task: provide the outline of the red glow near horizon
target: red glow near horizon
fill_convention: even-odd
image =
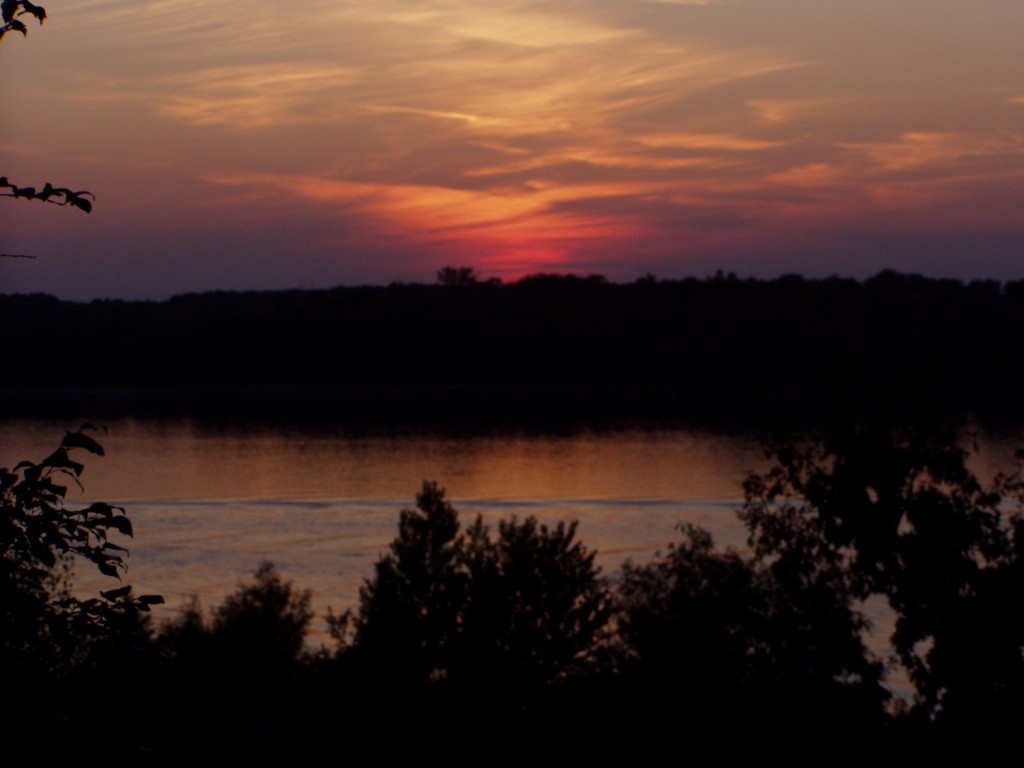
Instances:
[[[205,288],[286,287],[417,279],[448,263],[472,264],[482,273],[510,279],[539,271],[674,276],[730,271],[767,275],[785,272],[871,274],[885,267],[953,276],[1024,277],[1024,99],[1020,4],[975,9],[947,0],[879,6],[820,4],[812,15],[799,3],[590,2],[564,6],[423,1],[415,10],[398,0],[348,6],[313,0],[317,22],[281,16],[279,6],[260,0],[186,16],[164,6],[130,7],[116,0],[52,8],[46,25],[24,39],[3,39],[3,55],[17,75],[4,86],[10,109],[0,130],[6,175],[22,184],[68,183],[97,193],[95,212],[71,222],[54,206],[5,205],[0,252],[31,253],[46,259],[0,275],[0,290],[45,291],[70,296],[159,296]],[[956,29],[955,56],[944,34]]]

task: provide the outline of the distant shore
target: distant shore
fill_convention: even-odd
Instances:
[[[192,294],[160,302],[97,301],[78,304],[40,295],[0,295],[0,324],[7,332],[5,379],[0,390],[0,419],[54,414],[175,415],[233,419],[334,420],[343,422],[488,425],[650,421],[741,428],[825,424],[837,420],[880,417],[924,421],[971,419],[993,425],[1024,423],[1019,383],[1024,377],[1019,331],[1024,325],[1024,283],[962,282],[885,272],[862,282],[845,279],[807,280],[796,275],[761,281],[720,274],[714,278],[613,284],[600,277],[539,275],[510,284],[364,286],[331,290]]]

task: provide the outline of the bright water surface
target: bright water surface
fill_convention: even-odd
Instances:
[[[69,505],[98,499],[125,507],[135,526],[127,581],[140,593],[163,593],[168,603],[158,615],[171,616],[194,594],[207,607],[217,604],[266,559],[273,561],[288,580],[313,591],[313,606],[320,618],[329,605],[337,612],[357,603],[359,587],[396,533],[400,509],[411,507],[423,480],[437,480],[467,525],[479,513],[487,521],[532,515],[547,523],[579,520],[578,537],[597,554],[604,573],[613,576],[624,559],[645,560],[678,538],[679,523],[695,523],[709,529],[719,544],[744,548],[746,535],[733,514],[742,502],[741,482],[749,471],[767,468],[757,437],[679,429],[587,431],[559,434],[446,435],[398,432],[353,434],[336,427],[322,430],[269,428],[214,430],[190,421],[121,420],[107,423],[108,433],[96,435],[107,452],[103,458],[82,454],[84,493],[72,493]],[[22,459],[40,460],[56,447],[69,424],[33,420],[0,423],[0,465],[10,466]],[[1012,456],[1012,438],[986,441],[995,457]],[[87,568],[79,567],[81,587],[96,588]]]

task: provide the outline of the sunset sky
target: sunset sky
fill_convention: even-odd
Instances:
[[[35,201],[0,199],[0,253],[33,255],[35,259],[0,259],[0,291],[41,291],[79,300],[102,296],[152,298],[205,289],[292,288],[431,280],[438,268],[451,264],[506,279],[536,272],[600,273],[621,282],[652,272],[659,277],[706,276],[719,269],[766,278],[784,273],[867,276],[887,267],[956,278],[1024,279],[1024,3],[1019,0],[564,0],[560,3],[507,0],[342,0],[197,2],[185,0],[46,0],[46,25],[27,19],[28,37],[9,33],[0,44],[3,114],[0,130],[0,174],[21,185],[53,184],[96,193],[92,215]]]

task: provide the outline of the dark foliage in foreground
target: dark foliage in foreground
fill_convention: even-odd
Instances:
[[[94,534],[125,523],[92,523],[79,539],[49,484],[28,507],[26,486],[59,469],[77,477],[82,468],[66,455],[72,449],[100,450],[90,438],[76,432],[46,461],[5,472],[2,673],[34,708],[8,722],[7,744],[18,754],[45,740],[52,752],[74,754],[83,734],[109,730],[109,704],[131,680],[133,707],[119,717],[113,755],[155,755],[175,760],[200,750],[225,761],[291,757],[332,744],[339,722],[359,733],[392,733],[400,722],[402,739],[388,750],[412,756],[460,722],[465,750],[514,728],[516,750],[543,743],[552,723],[609,748],[627,746],[635,737],[680,729],[707,739],[742,733],[763,743],[817,737],[850,740],[963,738],[972,733],[1009,734],[1024,711],[1024,581],[1020,475],[1002,476],[985,488],[966,466],[967,455],[948,434],[865,428],[834,433],[826,440],[776,445],[772,470],[748,479],[742,517],[750,533],[751,554],[717,550],[707,532],[689,527],[667,553],[646,564],[626,564],[617,580],[602,580],[574,525],[545,526],[534,519],[501,521],[494,533],[478,519],[465,530],[437,485],[425,483],[415,508],[401,512],[398,534],[362,590],[359,607],[331,620],[338,647],[308,650],[309,598],[266,563],[207,617],[194,604],[155,638],[124,589],[108,593],[104,613],[92,613],[43,577],[60,562],[60,540],[88,550]],[[896,613],[892,662],[867,651],[862,599],[885,599]],[[881,682],[899,664],[907,671],[914,691],[893,697]],[[48,517],[64,521],[64,535],[29,527]],[[113,508],[103,521],[124,519]]]
[[[967,466],[968,455],[951,435],[921,430],[857,429],[835,433],[817,445],[778,445],[770,451],[777,464],[767,475],[750,477],[745,486],[747,503],[741,512],[757,561],[781,579],[809,584],[812,579],[825,579],[828,592],[852,600],[876,597],[886,600],[897,618],[891,643],[915,688],[914,715],[948,726],[1009,724],[1024,708],[1024,600],[1022,490],[1021,475],[999,476],[986,488]]]
[[[200,743],[206,752],[220,760],[259,755],[266,751],[284,747],[289,740],[283,736],[303,731],[304,714],[311,702],[303,691],[309,661],[302,648],[312,616],[309,592],[296,590],[290,582],[284,581],[270,562],[261,563],[250,583],[242,584],[205,618],[197,602],[190,604],[178,619],[165,627],[159,640],[163,658],[160,696],[154,703],[168,729],[160,749],[184,755]]]
[[[716,730],[728,722],[741,729],[791,733],[795,728],[833,731],[874,730],[882,725],[887,692],[881,685],[882,665],[868,656],[863,643],[864,621],[833,581],[812,576],[794,582],[733,552],[717,552],[708,533],[690,527],[681,543],[671,547],[667,556],[645,566],[625,565],[622,589],[623,610],[618,629],[626,651],[626,685],[635,704],[631,715],[640,721],[669,722],[680,719],[698,728]]]
[[[74,739],[87,729],[87,720],[74,713],[94,711],[108,696],[103,686],[92,687],[109,676],[143,669],[154,659],[147,617],[150,605],[164,602],[158,595],[133,596],[130,587],[119,584],[126,570],[127,549],[114,542],[118,535],[132,536],[132,524],[122,508],[99,502],[77,510],[64,505],[68,483],[77,484],[85,466],[75,458],[81,452],[103,456],[103,449],[90,434],[96,429],[85,424],[79,431],[67,433],[56,450],[39,462],[21,461],[11,469],[0,467],[0,674],[8,691],[19,693],[7,701],[13,706],[0,721],[0,728],[6,747],[16,753],[33,750],[37,744],[51,742],[56,724],[67,720],[66,735]],[[74,562],[88,563],[116,583],[97,597],[81,599],[72,590],[71,569]]]
[[[483,707],[494,713],[517,713],[549,697],[560,696],[577,681],[595,673],[611,617],[609,592],[593,563],[594,554],[575,540],[576,523],[550,528],[534,519],[500,521],[496,539],[480,519],[462,533],[456,514],[436,484],[426,483],[417,497],[417,509],[402,511],[398,536],[376,567],[376,574],[362,589],[359,609],[334,625],[352,662],[397,690],[414,691],[467,709]]]

